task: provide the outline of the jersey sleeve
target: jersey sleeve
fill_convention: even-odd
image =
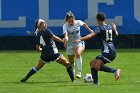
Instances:
[[[83,21],[79,20],[77,20],[79,26],[80,25],[81,26],[85,24]]]
[[[67,27],[65,23],[63,26],[63,34],[66,33],[67,33]]]
[[[49,37],[52,37],[54,35],[50,29],[46,29],[48,30],[47,33]]]
[[[93,31],[97,34],[101,33],[100,32],[100,28],[98,27]]]

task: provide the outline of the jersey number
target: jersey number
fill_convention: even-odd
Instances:
[[[112,41],[112,30],[106,30],[106,41]]]
[[[40,36],[40,44],[44,46],[46,45],[45,40],[44,42],[43,36]]]

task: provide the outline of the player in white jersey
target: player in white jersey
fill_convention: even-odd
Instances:
[[[63,45],[65,46],[69,61],[73,67],[74,69],[74,58],[76,54],[76,62],[78,70],[78,73],[76,75],[77,78],[81,78],[82,66],[82,59],[81,55],[85,48],[85,46],[84,41],[78,42],[79,43],[74,43],[73,41],[80,38],[81,37],[80,32],[80,27],[82,26],[86,28],[90,33],[93,32],[87,25],[87,24],[80,20],[75,20],[75,18],[74,14],[70,11],[68,12],[67,13],[65,19],[66,22],[65,23],[63,26],[63,31],[65,44]],[[75,70],[74,71],[75,73]]]

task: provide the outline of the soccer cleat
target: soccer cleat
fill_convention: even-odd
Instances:
[[[72,82],[76,83],[78,81],[74,80]]]
[[[20,82],[26,82],[27,79],[23,78],[25,79],[20,80]]]
[[[115,78],[116,82],[120,77],[121,71],[122,70],[118,69],[117,70],[115,73]]]
[[[76,74],[76,78],[80,79],[81,77],[81,72],[79,72]]]
[[[96,86],[100,85],[100,82],[95,82],[97,83],[93,82],[92,84]]]

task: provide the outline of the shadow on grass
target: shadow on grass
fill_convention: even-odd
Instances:
[[[4,82],[2,83],[9,84],[16,84],[29,85],[40,85],[40,84],[46,87],[60,87],[73,86],[77,86],[75,87],[80,86],[84,86],[91,85],[91,83],[85,83],[78,81],[78,82],[64,81],[45,81],[37,82],[39,81],[36,82],[32,81],[29,81],[25,82]]]
[[[92,83],[85,83],[80,81],[76,82],[66,81],[45,81],[37,82],[39,81],[36,82],[32,81],[29,81],[25,82],[4,82],[2,83],[11,84],[15,84],[30,85],[34,85],[32,86],[36,85],[40,85],[40,84],[46,87],[64,87],[68,86],[66,87],[72,86],[76,87],[79,86],[77,87],[81,86],[85,86],[90,87],[88,86],[93,86]],[[127,82],[129,83],[101,83],[100,87],[101,85],[101,87],[104,86],[123,86],[128,85],[126,86],[130,85],[139,86],[140,84],[140,82],[131,83]]]
[[[43,81],[37,82],[39,81],[35,82],[37,81],[32,81],[22,82],[18,81],[20,82],[16,81],[18,82],[14,81],[16,82],[6,82],[8,81],[2,83],[8,83],[21,84],[37,84],[50,83],[55,83],[53,84],[58,83],[67,83],[65,82],[70,83],[70,81],[47,81],[49,82],[45,81]]]

